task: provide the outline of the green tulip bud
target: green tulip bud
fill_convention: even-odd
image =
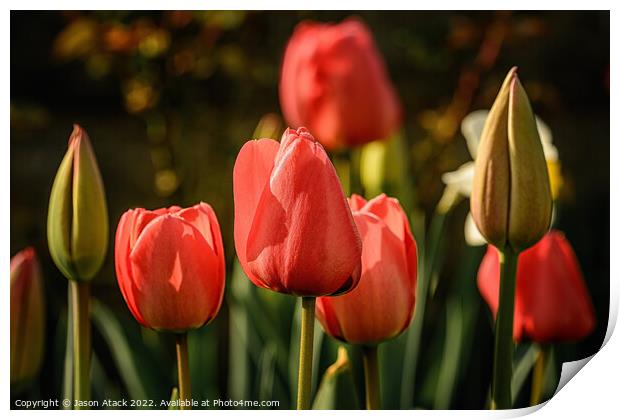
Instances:
[[[541,141],[538,132],[534,115],[527,96],[517,76],[516,66],[510,70],[501,88],[485,123],[475,163],[474,182],[471,197],[471,213],[478,228],[487,241],[501,249],[508,246],[515,252],[519,252],[535,244],[549,229],[552,211],[552,199],[548,172]]]
[[[74,124],[74,129],[70,137],[68,149],[60,165],[53,184],[50,197],[47,228],[50,253],[57,266],[68,279],[81,281],[90,280],[98,272],[105,258],[108,242],[108,215],[103,183],[88,135],[80,126]]]

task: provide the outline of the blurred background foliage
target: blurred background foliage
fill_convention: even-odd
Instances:
[[[597,330],[583,342],[556,345],[547,383],[547,397],[555,388],[561,362],[589,356],[600,347],[607,327],[609,295],[609,12],[408,12],[180,11],[152,12],[105,11],[99,12],[11,12],[11,169],[11,253],[33,244],[41,256],[48,306],[45,357],[39,379],[21,389],[13,389],[11,397],[52,398],[62,397],[66,334],[66,281],[54,266],[47,250],[45,222],[52,181],[75,121],[89,132],[105,183],[113,236],[120,215],[130,207],[155,208],[175,204],[186,206],[201,200],[213,204],[222,228],[229,272],[225,304],[214,323],[189,335],[194,398],[276,399],[282,408],[292,407],[295,393],[299,312],[294,298],[256,289],[244,276],[235,261],[232,234],[232,168],[238,149],[256,131],[281,132],[278,92],[279,67],[286,42],[296,24],[304,19],[339,21],[350,15],[360,16],[372,30],[405,109],[406,169],[414,193],[408,205],[424,266],[430,264],[427,300],[419,297],[414,324],[404,335],[380,347],[384,408],[482,408],[486,404],[492,364],[492,317],[478,294],[474,278],[484,250],[465,245],[462,225],[469,207],[466,200],[440,220],[430,221],[443,191],[441,175],[470,159],[458,126],[469,111],[490,107],[507,69],[516,64],[536,113],[550,125],[562,164],[563,185],[556,213],[556,227],[566,233],[581,263],[597,311]],[[176,382],[173,338],[139,327],[128,311],[115,282],[112,242],[105,266],[93,283],[93,398],[140,398],[169,399]],[[318,327],[314,387],[322,385],[314,407],[331,408],[358,407],[364,396],[360,356],[352,347],[346,355]],[[515,404],[527,406],[530,371],[537,345],[522,343],[516,350]],[[426,253],[426,232],[442,232],[445,239]]]

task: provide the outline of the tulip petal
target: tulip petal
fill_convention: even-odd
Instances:
[[[132,314],[137,321],[144,326],[148,326],[138,310],[135,299],[134,287],[131,270],[131,264],[129,260],[131,248],[131,236],[134,230],[134,225],[139,214],[139,210],[129,210],[123,214],[119,222],[116,233],[115,246],[115,266],[118,283],[122,294]]]
[[[74,150],[72,197],[73,197],[71,240],[72,255],[75,269],[79,280],[89,280],[98,272],[105,258],[108,244],[108,215],[103,183],[92,147],[85,131],[75,124],[70,145]]]
[[[79,276],[72,263],[71,246],[71,228],[72,200],[71,202],[72,188],[73,165],[75,150],[71,146],[63,158],[54,180],[50,196],[47,223],[47,234],[50,253],[54,262],[66,278],[77,280]]]
[[[214,317],[220,301],[224,285],[214,279],[214,272],[218,276],[219,264],[218,258],[201,233],[191,224],[179,217],[167,214],[156,218],[144,228],[130,255],[131,268],[137,308],[148,325],[159,330],[179,331],[202,326]]]
[[[294,294],[310,296],[328,295],[338,292],[349,281],[354,288],[356,280],[351,281],[351,275],[359,264],[361,242],[334,168],[321,145],[308,137],[305,130],[299,130],[296,135],[286,132],[269,181],[269,187],[263,191],[247,240],[247,260],[251,271],[275,289],[274,285],[280,283],[283,290]]]
[[[517,296],[521,303],[524,320],[524,330],[531,339],[538,342],[577,340],[586,336],[594,329],[595,319],[593,306],[575,255],[570,245],[560,232],[550,232],[543,240],[521,254],[519,265]]]
[[[327,298],[338,320],[342,336],[348,343],[376,343],[396,336],[408,326],[413,313],[415,288],[411,286],[408,269],[408,263],[402,242],[383,221],[371,214],[356,213],[354,217],[361,236],[365,239],[362,251],[362,279],[357,287],[345,295]]]
[[[348,198],[348,202],[352,212],[358,211],[362,209],[366,204],[367,202],[364,198],[359,195],[355,194],[352,194],[350,198]]]
[[[268,287],[264,280],[255,276],[248,267],[246,247],[248,235],[254,219],[259,201],[264,189],[268,186],[269,177],[274,165],[274,160],[279,148],[279,143],[270,139],[261,139],[246,142],[239,152],[234,167],[233,173],[234,217],[234,235],[235,247],[239,261],[244,271],[251,281],[260,287]]]
[[[409,222],[407,216],[400,205],[397,199],[389,197],[385,194],[381,194],[368,202],[362,211],[371,213],[379,217],[400,240],[404,247],[407,257],[409,272],[409,277],[413,283],[414,290],[417,278],[417,246],[410,228]]]
[[[223,243],[220,227],[214,211],[209,204],[202,202],[192,207],[178,212],[177,215],[193,225],[197,229],[201,232],[207,243],[211,248],[217,257],[219,264],[219,268],[217,277],[217,281],[223,285],[225,282],[225,259]],[[215,312],[219,312],[223,296],[222,292],[220,301]]]
[[[508,131],[510,162],[510,200],[508,232],[512,247],[518,251],[528,248],[540,240],[549,228],[553,204],[550,187],[549,176],[543,148],[530,104],[526,94],[517,77],[512,80],[508,115]]]

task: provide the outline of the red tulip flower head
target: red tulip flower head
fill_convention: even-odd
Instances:
[[[520,253],[517,269],[515,306],[513,333],[515,341],[521,341],[525,335],[536,342],[567,341],[579,340],[591,333],[595,324],[595,316],[593,306],[576,257],[571,246],[562,233],[550,230],[536,245]],[[490,245],[478,271],[478,288],[495,316],[498,307],[500,280],[498,251]]]
[[[359,279],[361,241],[348,205],[334,168],[323,148],[304,127],[297,130],[287,129],[280,143],[270,139],[250,140],[241,148],[235,163],[233,176],[235,213],[234,228],[235,245],[240,265],[253,284],[279,292],[303,296],[331,295],[345,292],[356,286]]]
[[[127,211],[121,218],[116,232],[115,263],[118,282],[124,298],[132,314],[142,325],[158,330],[166,330],[178,332],[200,327],[211,321],[217,314],[221,305],[225,283],[225,259],[220,229],[215,213],[208,204],[201,203],[190,208],[182,209],[176,206],[152,211],[139,208]]]
[[[34,248],[28,247],[11,258],[10,265],[10,371],[11,384],[18,383],[32,379],[38,372],[41,366],[44,352],[45,318],[45,304],[42,275],[37,256]]]
[[[312,22],[303,22],[298,25],[287,45],[283,60],[279,90],[281,107],[287,122],[294,127],[307,126],[327,149],[336,149],[346,146],[354,146],[375,140],[384,139],[399,129],[401,120],[401,107],[394,89],[389,79],[385,65],[367,26],[358,19],[348,19],[339,24],[327,24]]]
[[[361,344],[374,344],[397,336],[409,326],[414,310],[417,273],[417,253],[416,244],[411,232],[408,220],[398,201],[383,194],[367,202],[361,196],[353,195],[350,200],[353,216],[363,241],[361,278],[358,286],[352,291],[344,295],[335,297],[322,297],[317,299],[317,316],[325,331],[333,337],[350,343]]]

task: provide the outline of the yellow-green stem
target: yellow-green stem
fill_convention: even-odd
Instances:
[[[187,340],[187,332],[175,334],[176,342],[177,365],[178,373],[179,395],[181,402],[180,407],[181,411],[192,408],[186,405],[191,399],[191,382],[189,368],[189,364]]]
[[[380,409],[380,380],[378,358],[378,346],[363,346],[362,350],[365,381],[366,405],[366,410],[373,410]]]
[[[548,358],[548,348],[545,344],[541,345],[537,356],[532,375],[531,395],[530,404],[532,406],[540,404],[542,399],[542,395],[544,384],[544,375]]]
[[[499,307],[497,313],[495,328],[495,345],[491,409],[508,409],[512,406],[511,395],[511,387],[513,352],[513,327],[516,281],[516,274],[518,254],[507,247],[499,252],[500,264],[500,286]]]
[[[312,365],[313,355],[314,328],[315,308],[316,297],[302,297],[301,329],[298,380],[297,410],[301,410],[310,409],[311,397]]]
[[[71,303],[73,327],[73,380],[74,400],[78,402],[86,402],[90,400],[90,371],[91,349],[90,314],[90,285],[86,282],[72,280],[68,282],[71,289]],[[77,403],[74,408],[79,409],[87,408],[88,404],[81,404]]]

